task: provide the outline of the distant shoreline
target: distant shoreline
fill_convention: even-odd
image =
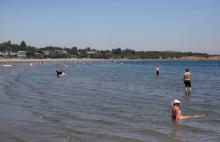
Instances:
[[[0,63],[23,63],[28,62],[26,63],[37,62],[69,62],[80,61],[84,62],[89,61],[220,61],[220,56],[214,56],[209,58],[193,57],[187,57],[171,59],[167,58],[169,59],[98,59],[82,58],[83,59],[75,58],[68,58],[50,59],[30,59],[12,58],[2,58],[0,59]]]

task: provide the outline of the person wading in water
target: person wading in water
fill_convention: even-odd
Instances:
[[[191,92],[192,88],[191,90],[191,80],[190,82],[191,75],[190,71],[187,69],[186,68],[184,75],[183,75],[185,87],[185,90],[186,92],[189,91]]]

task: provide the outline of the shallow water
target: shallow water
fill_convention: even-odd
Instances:
[[[151,142],[155,141],[160,142],[182,142],[189,141],[198,142],[202,141],[219,142],[220,138],[220,90],[219,86],[220,82],[220,61],[215,61],[128,61],[124,62],[91,62],[83,63],[79,62],[53,63],[46,63],[36,66],[30,66],[26,63],[18,63],[14,64],[10,67],[5,67],[0,64],[0,69],[1,73],[0,78],[0,137],[1,141],[31,142],[37,142],[41,141],[48,142],[133,142]],[[177,122],[171,120],[170,103],[174,98],[180,99],[181,103],[182,112],[187,115],[200,114],[206,114],[205,118],[194,119]],[[185,94],[182,77],[185,68],[189,68],[192,73],[192,90],[191,94]],[[65,70],[67,77],[57,78],[55,70]],[[160,66],[161,73],[160,76],[156,76],[154,70],[157,64]]]

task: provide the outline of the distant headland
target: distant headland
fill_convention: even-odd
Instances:
[[[187,52],[167,51],[137,51],[130,49],[126,49],[122,50],[121,48],[118,48],[110,50],[98,50],[87,47],[85,49],[81,49],[77,47],[65,48],[67,47],[59,47],[49,46],[41,48],[37,48],[33,46],[26,45],[25,41],[23,41],[19,44],[13,44],[9,41],[7,42],[0,43],[0,58],[1,60],[6,59],[20,59],[20,60],[17,61],[22,61],[21,59],[62,59],[65,61],[65,59],[99,59],[116,59],[143,60],[149,59],[158,60],[220,60],[220,55],[210,55],[206,53],[197,53]]]

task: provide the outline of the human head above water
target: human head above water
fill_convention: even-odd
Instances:
[[[178,99],[176,99],[174,100],[173,101],[174,106],[176,104],[180,105],[179,104],[181,103]]]
[[[186,69],[186,72],[189,72],[189,69]]]

